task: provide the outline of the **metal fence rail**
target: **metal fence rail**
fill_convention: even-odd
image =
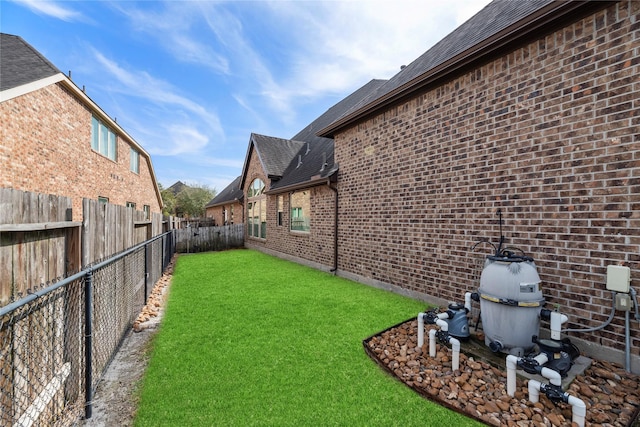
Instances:
[[[82,416],[91,417],[91,401],[97,384],[133,322],[145,303],[152,287],[169,263],[175,250],[175,233],[171,231],[158,236],[43,289],[32,292],[27,297],[0,308],[0,426],[66,426],[76,423]]]

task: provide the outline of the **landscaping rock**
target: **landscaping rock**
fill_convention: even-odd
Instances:
[[[506,390],[506,367],[492,365],[483,360],[477,360],[464,353],[464,342],[460,356],[460,368],[452,372],[450,347],[438,343],[436,357],[430,358],[427,344],[422,348],[417,347],[417,320],[410,320],[370,338],[364,342],[366,352],[387,371],[422,395],[436,402],[489,425],[498,426],[573,426],[571,405],[564,403],[553,403],[542,392],[538,403],[528,401],[527,379],[517,378],[515,397],[508,396]],[[586,427],[599,427],[612,426],[621,427],[640,426],[637,420],[640,409],[640,377],[626,372],[623,368],[610,362],[594,360],[582,375],[578,375],[565,392],[582,399],[587,407],[585,422]]]

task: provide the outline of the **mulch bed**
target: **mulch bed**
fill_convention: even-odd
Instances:
[[[423,348],[417,347],[417,322],[415,317],[370,337],[363,341],[365,352],[387,372],[426,398],[491,426],[572,426],[572,407],[568,404],[562,403],[554,404],[541,392],[539,402],[533,404],[528,400],[527,379],[517,378],[515,397],[508,396],[506,390],[506,367],[494,365],[465,352],[465,342],[461,346],[459,370],[452,371],[451,348],[438,343],[436,358],[429,357],[428,346],[428,332],[425,332],[425,342]],[[575,379],[564,391],[583,400],[587,408],[585,427],[597,427],[618,426],[623,427],[640,426],[640,376],[628,373],[621,367],[605,361],[593,360],[591,366]]]

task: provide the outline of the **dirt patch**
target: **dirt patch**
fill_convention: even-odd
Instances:
[[[570,405],[562,402],[555,404],[541,393],[539,402],[533,404],[528,399],[527,380],[517,378],[515,397],[509,397],[506,392],[506,371],[503,365],[499,367],[465,354],[463,345],[461,350],[458,370],[452,372],[451,349],[438,343],[436,358],[429,357],[427,338],[423,347],[417,347],[417,322],[414,318],[364,340],[365,351],[385,370],[426,398],[489,425],[500,426],[572,426],[572,409]],[[583,400],[587,408],[585,425],[593,427],[617,426],[621,427],[636,426],[640,404],[640,377],[626,372],[622,367],[603,361],[593,360],[591,366],[581,375],[577,376],[565,391]]]
[[[163,275],[155,285],[149,297],[148,302],[134,323],[132,330],[128,332],[119,350],[99,383],[94,395],[91,418],[81,420],[78,426],[93,427],[132,426],[138,403],[138,390],[149,359],[149,346],[160,324],[175,263],[175,256]]]

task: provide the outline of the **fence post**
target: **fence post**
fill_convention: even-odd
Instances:
[[[92,383],[92,345],[93,299],[92,291],[93,283],[93,276],[92,269],[88,269],[85,279],[85,418],[87,419],[91,418],[92,413],[93,388]]]
[[[148,253],[149,251],[149,244],[147,243],[144,247],[144,262],[145,266],[144,287],[144,299],[143,303],[145,304],[147,303],[148,295],[148,284],[150,272],[149,271],[149,261],[150,257]]]

